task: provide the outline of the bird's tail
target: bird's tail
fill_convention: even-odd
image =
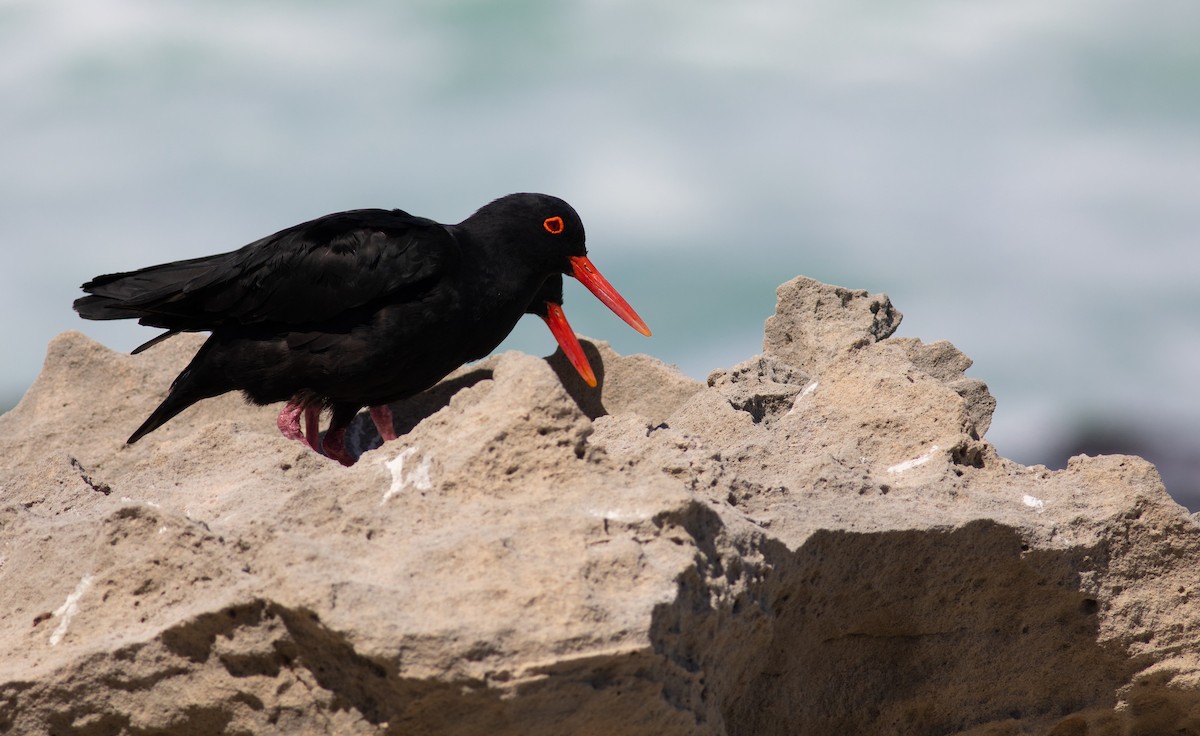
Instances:
[[[228,259],[229,254],[218,255],[162,264],[134,271],[98,276],[80,287],[89,294],[74,301],[74,308],[84,319],[103,320],[145,318],[147,324],[157,324],[159,317],[178,315],[180,303],[190,288],[205,280]]]
[[[127,444],[132,444],[164,424],[192,405],[204,399],[220,395],[232,389],[225,381],[217,379],[213,371],[206,369],[205,359],[209,351],[210,343],[206,342],[189,364],[174,380],[166,397],[134,433],[127,440]]]

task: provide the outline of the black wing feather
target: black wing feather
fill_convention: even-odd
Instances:
[[[207,330],[231,324],[250,325],[272,323],[285,325],[318,324],[349,311],[383,300],[403,300],[423,291],[457,261],[458,251],[453,236],[440,224],[396,210],[359,210],[329,215],[273,234],[233,252],[154,266],[138,271],[100,276],[82,286],[90,295],[77,300],[74,308],[88,319],[138,318],[142,323],[174,330]]]

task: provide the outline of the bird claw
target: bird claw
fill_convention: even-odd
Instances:
[[[280,412],[277,419],[277,426],[279,430],[286,438],[303,442],[305,438],[300,426],[300,417],[304,410],[304,405],[294,401],[289,401]]]
[[[348,467],[354,465],[358,459],[349,454],[345,447],[345,441],[346,427],[337,428],[331,427],[326,433],[323,445],[324,454],[332,459],[336,460],[344,466]]]
[[[321,408],[319,404],[306,404],[293,400],[287,403],[281,411],[277,419],[277,427],[286,438],[304,443],[319,453],[321,446],[319,427]],[[301,414],[304,419],[304,427],[301,431]]]

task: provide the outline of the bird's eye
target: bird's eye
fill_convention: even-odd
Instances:
[[[554,216],[544,220],[543,226],[550,234],[560,234],[564,229],[564,223],[562,218],[558,216]]]

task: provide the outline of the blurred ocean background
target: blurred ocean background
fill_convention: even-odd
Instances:
[[[927,0],[885,4],[828,0],[665,0],[332,2],[88,0],[0,0],[0,339],[0,409],[13,406],[38,373],[47,342],[61,330],[76,329],[125,351],[155,333],[131,323],[84,323],[70,310],[80,283],[95,275],[228,250],[295,223],[349,207],[394,207],[453,223],[494,197],[514,191],[548,191],[574,203],[587,225],[592,258],[656,331],[649,341],[626,327],[576,283],[567,284],[566,310],[576,331],[672,362],[696,379],[758,353],[777,285],[799,273],[842,286],[887,292],[905,316],[900,335],[949,340],[976,361],[969,374],[986,381],[999,403],[988,438],[1009,458],[1059,467],[1075,452],[1133,452],[1158,463],[1171,493],[1194,510],[1200,508],[1200,8],[1196,0],[1013,0],[985,4]],[[555,343],[538,320],[526,320],[506,346],[548,355]]]

